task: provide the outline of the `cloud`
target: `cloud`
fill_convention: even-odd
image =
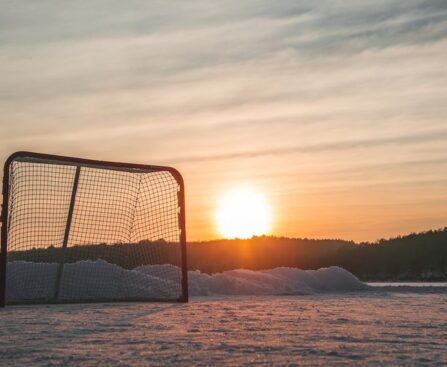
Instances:
[[[289,147],[285,147],[244,152],[237,152],[205,156],[184,156],[174,157],[166,160],[166,162],[175,163],[187,162],[187,163],[236,159],[247,158],[254,158],[272,155],[286,155],[300,153],[313,153],[373,148],[391,145],[403,145],[420,144],[428,142],[447,141],[447,130],[442,130],[422,134],[398,136],[378,139],[371,139],[342,141],[333,143],[325,144],[304,145]]]
[[[447,8],[445,0],[380,0],[370,4],[356,1],[271,1],[267,0],[229,1],[99,1],[61,3],[51,0],[36,3],[24,1],[3,2],[0,17],[0,71],[2,78],[0,89],[0,158],[4,158],[13,150],[37,150],[95,158],[158,163],[164,162],[180,164],[189,178],[201,171],[220,177],[223,171],[242,177],[265,175],[262,161],[279,168],[301,166],[300,177],[312,177],[316,169],[341,170],[359,168],[360,180],[368,181],[368,167],[381,167],[390,160],[399,165],[402,176],[393,181],[393,170],[384,171],[383,181],[396,182],[415,174],[405,162],[439,162],[445,161],[447,73]],[[299,183],[297,168],[288,179],[277,183],[292,193]],[[424,173],[442,181],[447,175],[436,165],[427,164]],[[192,191],[217,190],[218,183],[199,183]],[[438,198],[446,196],[437,190]]]

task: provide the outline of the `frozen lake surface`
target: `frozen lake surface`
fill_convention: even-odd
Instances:
[[[193,297],[189,304],[97,304],[42,306],[13,306],[0,310],[0,366],[97,366],[218,365],[280,365],[285,364],[308,365],[404,365],[447,366],[447,287],[412,287],[407,284],[401,289],[384,285],[361,291],[292,296],[229,296]]]

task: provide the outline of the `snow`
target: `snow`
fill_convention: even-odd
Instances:
[[[128,270],[102,260],[96,261],[81,261],[74,263],[68,263],[64,265],[61,280],[59,299],[64,300],[91,299],[117,299],[142,297],[149,298],[163,297],[173,299],[178,297],[180,285],[174,283],[172,279],[178,278],[178,270],[168,264],[158,271],[164,277],[158,277],[151,274],[149,269],[140,269]],[[16,302],[22,300],[39,299],[51,299],[54,293],[58,263],[39,263],[20,261],[8,263],[7,272],[6,297],[8,302]]]
[[[210,275],[199,272],[200,271],[189,272],[189,287],[191,295],[196,296],[219,295],[223,294],[232,295],[301,295],[332,291],[356,291],[366,289],[367,285],[360,281],[353,275],[342,268],[333,266],[334,267],[324,268],[317,270],[303,270],[295,268],[289,268],[283,267],[269,270],[259,271],[244,270],[244,269],[228,271]]]
[[[199,366],[220,365],[343,365],[352,364],[366,366],[397,365],[447,366],[447,286],[436,284],[417,286],[410,284],[394,286],[389,283],[367,285],[337,266],[313,271],[285,268],[260,271],[236,270],[210,275],[194,271],[189,273],[191,298],[189,303],[108,303],[28,306],[9,306],[0,310],[0,366],[136,366],[195,365]],[[170,265],[144,266],[129,271],[105,262],[86,261],[65,265],[62,282],[77,281],[77,292],[64,290],[63,297],[84,297],[98,291],[94,281],[106,277],[109,281],[103,292],[116,295],[160,291],[174,275],[178,276],[178,268]],[[16,262],[8,264],[8,277],[9,297],[22,297],[25,288],[28,296],[33,294],[22,275],[25,269],[50,294],[58,264],[43,264]],[[135,289],[131,283],[143,279],[152,283],[146,287]],[[41,277],[44,268],[48,273],[48,277]],[[80,283],[79,273],[86,274]]]
[[[332,267],[315,270],[304,270],[283,267],[264,271],[234,270],[210,275],[196,271],[189,271],[189,291],[192,296],[224,295],[300,295],[324,292],[355,291],[366,289],[367,285],[359,281],[354,275],[339,267]],[[82,261],[64,264],[59,295],[59,300],[94,299],[119,299],[143,297],[148,298],[167,298],[174,299],[180,294],[179,269],[172,265],[159,265],[141,266],[132,270],[128,270],[101,260],[96,261]],[[7,275],[7,302],[15,302],[25,299],[51,299],[54,294],[55,282],[58,263],[37,263],[21,261],[8,262]]]
[[[144,303],[84,304],[38,306],[10,306],[0,311],[0,366],[136,366],[210,366],[259,365],[342,366],[346,365],[375,366],[392,365],[447,366],[447,293],[403,293],[380,290],[342,293],[322,293],[300,296],[225,296],[193,297],[188,304]]]

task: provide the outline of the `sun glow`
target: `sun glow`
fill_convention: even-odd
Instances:
[[[234,189],[228,192],[222,197],[217,213],[217,223],[219,231],[224,237],[229,239],[234,238],[251,238],[252,236],[265,234],[270,230],[271,222],[271,211],[264,198],[259,192],[251,188],[246,187]]]

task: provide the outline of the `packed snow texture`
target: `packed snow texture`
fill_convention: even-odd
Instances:
[[[82,300],[109,299],[153,298],[177,299],[181,294],[181,288],[178,268],[171,265],[144,267],[128,270],[102,260],[96,261],[82,261],[64,264],[60,284],[60,291],[58,297],[59,301]],[[54,297],[57,273],[59,264],[55,263],[39,263],[20,261],[8,263],[7,269],[6,302],[19,302],[23,300],[42,299],[50,299]]]
[[[164,366],[419,366],[447,366],[447,293],[419,293],[419,286],[416,293],[380,291],[337,293],[323,293],[301,296],[233,296],[193,297],[188,304],[170,303],[126,303],[29,306],[10,306],[0,311],[0,366],[66,367],[89,366],[125,367]]]
[[[189,291],[191,296],[226,295],[302,295],[322,292],[353,291],[366,289],[367,285],[345,270],[339,267],[332,267],[315,270],[304,270],[283,267],[264,271],[234,270],[210,275],[196,271],[189,271]],[[96,299],[157,298],[172,298],[179,297],[181,293],[179,268],[172,265],[147,265],[128,270],[101,260],[96,261],[84,261],[64,264],[59,295],[59,300]],[[53,298],[58,263],[38,263],[17,261],[8,263],[7,274],[7,302],[14,302],[38,298],[49,299]]]
[[[351,273],[339,267],[333,266],[334,267],[324,268],[317,270],[305,270],[284,267],[260,271],[254,271],[242,269],[223,272],[210,275],[195,271],[189,272],[189,290],[191,295],[196,296],[219,295],[300,295],[310,294],[322,292],[353,291],[361,290],[367,288],[366,284],[360,281]]]

